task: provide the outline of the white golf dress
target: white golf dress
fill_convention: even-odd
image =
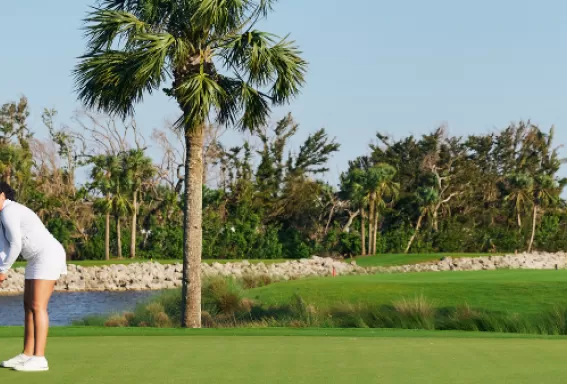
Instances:
[[[15,262],[20,254],[27,262],[25,273],[25,280],[58,280],[61,275],[67,273],[66,256],[64,248],[47,229],[36,214],[28,208],[14,201],[6,200],[0,215],[0,221],[2,233],[0,233],[0,244],[5,255],[4,258],[0,257],[0,273],[7,272]]]

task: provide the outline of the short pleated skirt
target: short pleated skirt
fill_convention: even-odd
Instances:
[[[64,248],[57,240],[51,241],[39,252],[35,255],[29,258],[25,270],[25,280],[49,280],[54,281],[59,280],[60,277],[67,274],[66,253]]]

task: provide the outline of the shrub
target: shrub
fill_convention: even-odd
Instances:
[[[129,325],[128,319],[123,315],[114,315],[110,317],[105,321],[104,326],[109,327],[128,327]]]
[[[204,328],[215,328],[216,323],[215,322],[213,318],[210,314],[210,313],[206,311],[202,311],[201,315],[201,319],[202,325]]]
[[[136,326],[144,326],[162,328],[171,327],[174,325],[167,313],[165,311],[165,307],[159,300],[144,304],[138,305],[134,313],[129,313],[122,316],[126,319],[129,319],[129,324]]]
[[[206,280],[202,289],[202,300],[203,308],[213,315],[220,314],[233,316],[242,309],[242,300],[244,295],[242,287],[233,279],[220,277],[217,277]]]
[[[242,278],[242,284],[244,289],[249,289],[267,286],[273,283],[273,278],[269,275],[244,275]]]

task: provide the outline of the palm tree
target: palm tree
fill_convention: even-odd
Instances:
[[[379,222],[380,213],[383,209],[385,200],[393,193],[392,189],[395,188],[392,184],[392,180],[396,172],[394,168],[387,164],[380,163],[372,167],[366,171],[364,182],[364,188],[366,192],[366,197],[369,209],[369,254],[376,254],[376,250],[377,230]],[[397,190],[400,190],[398,185]]]
[[[131,205],[126,196],[121,191],[127,181],[126,174],[123,162],[123,154],[115,155],[111,154],[94,156],[91,160],[93,167],[91,171],[91,175],[94,181],[89,188],[93,189],[97,189],[106,197],[96,201],[96,207],[99,211],[104,212],[106,216],[105,241],[105,258],[109,260],[110,236],[110,215],[113,215],[116,219],[117,251],[117,258],[122,259],[121,228],[121,218],[131,211]]]
[[[94,205],[94,211],[105,215],[105,260],[110,260],[110,217],[112,210],[112,201],[109,197],[109,195],[105,196],[106,197],[95,200]]]
[[[426,188],[420,188],[417,192],[416,197],[419,207],[420,214],[418,220],[414,229],[414,232],[408,243],[405,253],[409,253],[413,243],[415,240],[420,230],[423,223],[423,219],[427,216],[433,214],[435,207],[439,200],[439,195],[437,191],[433,188],[428,187]]]
[[[202,248],[202,198],[204,126],[214,117],[219,124],[229,124],[244,129],[255,129],[266,124],[272,105],[284,105],[300,91],[307,65],[294,43],[254,29],[257,22],[270,12],[276,0],[249,0],[227,1],[195,0],[100,0],[100,8],[95,8],[85,20],[88,42],[87,50],[75,70],[76,86],[80,100],[88,107],[123,116],[131,114],[136,103],[142,101],[144,95],[160,89],[166,81],[171,81],[171,86],[164,92],[176,100],[183,114],[177,125],[184,131],[186,155],[185,163],[183,309],[182,322],[185,327],[199,328],[201,324],[201,284],[200,267]]]
[[[367,237],[366,232],[366,220],[368,217],[366,209],[368,205],[368,196],[365,192],[363,184],[356,183],[353,187],[352,201],[355,206],[359,208],[360,212],[361,222],[361,237],[362,255],[365,256],[369,254],[368,249],[366,242]],[[360,169],[360,177],[364,178],[366,176],[364,171]],[[359,181],[364,182],[363,179]]]
[[[375,214],[376,204],[376,195],[375,186],[371,186],[368,193],[367,197],[369,210],[368,225],[368,255],[374,255],[373,236],[375,228],[375,224],[376,220],[375,221],[376,212]]]
[[[112,204],[112,193],[115,188],[115,181],[117,173],[119,173],[119,165],[118,158],[113,155],[99,155],[91,158],[90,161],[93,166],[91,170],[91,178],[93,181],[88,188],[90,190],[98,190],[104,197],[95,201],[95,209],[105,215],[105,259],[110,260],[110,217],[113,211]]]
[[[397,197],[400,191],[400,184],[394,181],[394,179],[396,172],[395,168],[387,164],[378,164],[370,170],[375,174],[373,178],[377,180],[376,187],[377,185],[376,191],[374,225],[374,231],[372,235],[372,247],[373,249],[372,254],[377,254],[377,232],[380,214],[382,214],[388,203],[392,203]]]
[[[155,169],[150,158],[146,157],[142,149],[132,149],[123,155],[123,166],[125,183],[128,187],[128,191],[131,198],[132,221],[131,226],[130,251],[130,258],[135,258],[136,254],[137,215],[138,213],[138,198],[143,186],[155,175]]]
[[[564,181],[556,182],[551,176],[545,175],[536,176],[533,191],[533,201],[532,224],[532,228],[531,235],[528,247],[528,252],[532,252],[535,237],[536,227],[538,216],[538,214],[543,213],[545,209],[556,204],[560,201],[560,196],[564,186]]]
[[[117,255],[118,259],[122,259],[122,252],[121,229],[121,222],[122,218],[132,211],[132,206],[125,195],[121,193],[119,188],[113,196],[112,201],[112,211],[116,219],[117,251]]]
[[[522,227],[522,215],[526,213],[528,205],[531,205],[534,185],[534,178],[525,173],[520,173],[510,175],[506,178],[507,184],[507,193],[504,200],[513,203],[517,219],[517,224],[520,231]]]
[[[346,173],[341,176],[342,192],[344,194],[344,198],[348,199],[353,208],[360,212],[361,230],[362,257],[367,255],[366,238],[366,208],[368,205],[368,194],[366,190],[366,183],[367,173],[363,168],[353,167]],[[351,219],[355,216],[351,215]]]
[[[369,222],[369,254],[377,254],[376,244],[377,240],[377,232],[380,214],[386,206],[386,202],[395,198],[399,192],[400,186],[392,180],[397,172],[392,166],[384,163],[379,163],[368,170],[366,176],[366,189],[368,194],[369,208],[370,213]]]

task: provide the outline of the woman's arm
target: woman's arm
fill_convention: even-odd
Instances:
[[[3,210],[1,215],[0,215],[6,239],[6,246],[5,251],[7,256],[4,261],[0,263],[0,274],[5,273],[10,269],[17,259],[21,252],[22,248],[22,238],[20,222],[20,218],[16,211],[14,212],[8,207]]]

